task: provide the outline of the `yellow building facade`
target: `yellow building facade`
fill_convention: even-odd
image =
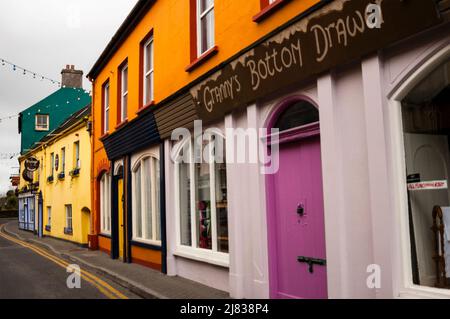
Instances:
[[[23,197],[27,196],[34,198],[34,203],[26,205],[33,207],[35,229],[36,233],[84,245],[88,245],[88,235],[90,230],[91,192],[90,187],[91,153],[91,137],[89,128],[90,118],[90,106],[72,115],[59,128],[52,132],[39,143],[40,145],[20,158],[21,178],[19,189]],[[40,167],[32,174],[33,182],[27,182],[23,176],[26,170],[25,163],[30,158],[38,159]],[[21,209],[29,209],[29,207],[21,205]],[[38,194],[33,197],[32,194]]]

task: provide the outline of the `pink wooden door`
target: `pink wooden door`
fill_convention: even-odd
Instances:
[[[313,260],[317,262],[325,262],[326,258],[323,197],[320,140],[320,135],[310,135],[295,141],[280,144],[280,168],[277,174],[268,177],[269,241],[269,253],[271,294],[271,298],[304,298],[308,299],[327,298],[327,277],[326,266],[315,264],[310,265],[305,262],[300,262],[299,257]]]

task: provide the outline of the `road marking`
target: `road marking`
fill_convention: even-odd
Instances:
[[[129,299],[126,296],[98,277],[85,270],[81,270],[81,275],[84,280],[90,283],[95,287],[103,294],[110,299]],[[50,254],[44,250],[35,246],[31,244],[12,237],[4,233],[4,224],[0,228],[0,236],[23,247],[27,248],[33,251],[43,257],[53,262],[66,270],[69,265],[66,261],[60,258]]]

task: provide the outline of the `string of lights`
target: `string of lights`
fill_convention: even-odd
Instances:
[[[8,120],[16,119],[20,116],[18,115],[12,115],[10,116],[5,117],[1,118],[0,119],[0,123],[1,123]]]
[[[2,58],[0,58],[0,64],[2,67],[9,68],[13,71],[16,72],[16,71],[21,72],[24,76],[28,75],[35,79],[42,81],[47,81],[52,83],[61,87],[61,82],[50,78],[43,75],[37,72],[35,72],[20,66],[14,63],[8,61]]]

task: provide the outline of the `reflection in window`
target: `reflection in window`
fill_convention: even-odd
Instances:
[[[438,68],[412,90],[402,102],[402,114],[404,135],[409,214],[413,281],[415,284],[430,287],[450,288],[450,195],[448,186],[450,167],[450,76],[450,63],[446,63]]]
[[[217,163],[219,157],[211,157],[214,153],[215,149],[212,145],[225,145],[220,143],[214,143],[215,139],[212,138],[199,144],[202,154],[208,154],[208,160],[203,159],[194,163],[194,155],[192,151],[194,140],[191,140],[186,150],[189,154],[190,159],[189,163],[177,163],[178,187],[179,204],[178,204],[180,228],[180,244],[183,246],[210,251],[214,253],[228,253],[228,213],[227,192],[226,163]],[[191,176],[194,176],[193,181]],[[180,158],[183,156],[179,154]]]

